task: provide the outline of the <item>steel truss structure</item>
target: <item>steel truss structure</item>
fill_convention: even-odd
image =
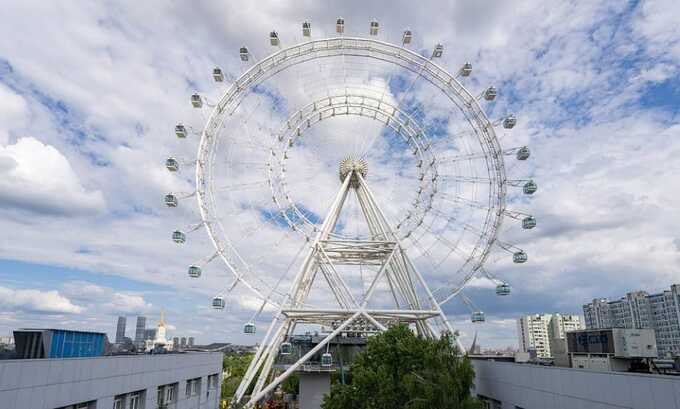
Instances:
[[[365,319],[380,330],[385,330],[387,324],[396,322],[413,324],[419,335],[433,338],[445,331],[453,334],[453,330],[423,277],[410,260],[400,243],[400,239],[384,216],[364,178],[365,166],[350,158],[343,163],[350,168],[325,220],[312,244],[293,283],[289,298],[282,304],[274,318],[232,401],[236,403],[242,400],[248,388],[255,381],[253,392],[246,406],[251,406],[262,399],[335,337],[352,324]],[[299,323],[314,324],[336,327],[323,340],[278,376],[272,375],[272,367],[279,353],[280,346],[293,332]],[[365,240],[335,239],[333,233],[347,198],[351,194],[355,194],[360,205],[371,236]],[[359,264],[380,266],[360,299],[356,298],[337,270],[337,266]],[[314,282],[323,278],[338,305],[337,309],[319,309],[306,306],[307,299]],[[388,288],[394,303],[394,309],[371,309],[371,302],[376,288],[382,284]]]

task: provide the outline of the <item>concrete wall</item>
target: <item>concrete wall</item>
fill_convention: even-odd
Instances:
[[[157,387],[166,384],[178,383],[176,402],[170,409],[214,409],[218,407],[220,390],[222,363],[222,353],[188,353],[181,354],[110,356],[87,358],[18,360],[0,360],[0,408],[5,409],[52,409],[81,402],[96,401],[96,409],[108,409],[113,407],[114,396],[139,391],[145,391],[144,409],[156,409]],[[199,396],[185,397],[186,380],[201,377],[201,390]],[[208,389],[208,375],[218,374],[218,384],[216,389]]]
[[[588,370],[477,360],[472,360],[476,373],[476,386],[475,393],[500,401],[503,409],[641,409],[680,409],[680,377],[614,372],[600,372]]]
[[[299,372],[300,382],[299,399],[300,405],[300,409],[320,409],[324,396],[330,392],[330,372]]]

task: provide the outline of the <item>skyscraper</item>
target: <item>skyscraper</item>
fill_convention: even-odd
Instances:
[[[187,346],[189,347],[193,347],[194,345],[194,337],[188,337],[187,342]]]
[[[115,343],[120,344],[124,342],[125,333],[126,329],[126,317],[122,316],[118,316],[117,326],[115,339]]]
[[[136,323],[135,340],[135,344],[139,346],[144,344],[145,337],[146,323],[146,317],[142,316],[138,316],[137,319]]]
[[[680,284],[673,284],[670,289],[656,294],[649,294],[644,291],[636,291],[627,293],[625,297],[612,301],[605,298],[595,299],[590,303],[583,306],[586,328],[590,329],[607,328],[629,328],[633,329],[652,328],[655,332],[659,356],[680,356]]]

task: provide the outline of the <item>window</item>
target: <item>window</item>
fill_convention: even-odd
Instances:
[[[193,395],[197,395],[201,392],[200,391],[201,378],[194,378],[196,379],[191,379],[186,381],[186,385],[185,394],[188,397]]]
[[[114,398],[113,409],[124,409],[124,400],[125,396],[123,394],[122,396],[118,396]]]
[[[142,407],[142,394],[140,393],[134,393],[130,395],[129,400],[129,409],[141,409]]]
[[[211,389],[216,389],[218,385],[218,374],[208,375],[208,388]]]
[[[157,404],[159,408],[167,408],[168,404],[175,402],[177,395],[177,390],[178,384],[176,383],[174,384],[164,385],[157,387]]]

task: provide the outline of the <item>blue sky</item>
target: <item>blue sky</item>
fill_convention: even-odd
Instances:
[[[182,251],[168,239],[171,231],[195,221],[197,210],[193,204],[171,212],[161,204],[163,193],[193,191],[191,171],[175,178],[163,169],[162,162],[170,153],[184,159],[195,157],[195,135],[183,143],[172,136],[177,120],[199,127],[206,117],[192,111],[187,99],[196,89],[214,99],[218,94],[209,75],[215,65],[222,67],[228,82],[245,69],[236,52],[245,43],[259,59],[270,53],[266,33],[276,28],[284,42],[300,41],[299,24],[306,19],[312,20],[315,36],[332,35],[334,18],[344,16],[349,34],[361,34],[372,16],[381,21],[381,40],[398,42],[404,26],[414,30],[414,48],[425,53],[439,41],[445,46],[441,64],[452,70],[471,60],[475,71],[465,85],[474,91],[495,84],[500,97],[486,109],[492,118],[513,112],[520,118],[513,132],[500,135],[504,147],[530,145],[533,157],[522,173],[536,179],[540,190],[532,200],[512,199],[535,214],[540,224],[529,236],[510,228],[505,238],[528,250],[531,262],[512,270],[500,261],[493,269],[513,284],[514,296],[498,299],[483,281],[467,292],[488,314],[489,324],[474,328],[466,322],[467,309],[455,301],[445,308],[468,339],[478,329],[483,346],[515,345],[515,319],[519,314],[542,312],[580,313],[582,304],[595,297],[617,297],[636,289],[658,290],[680,281],[679,133],[680,129],[680,6],[672,0],[580,3],[559,1],[496,2],[478,1],[372,2],[351,1],[330,5],[319,2],[204,2],[194,5],[160,2],[114,6],[102,3],[58,4],[28,1],[5,6],[0,38],[0,229],[6,233],[0,236],[0,335],[23,326],[58,326],[96,329],[113,333],[116,315],[146,314],[153,322],[163,307],[175,334],[196,336],[198,342],[225,341],[252,343],[255,339],[234,334],[258,306],[237,293],[229,314],[211,312],[207,300],[231,281],[225,269],[215,267],[202,282],[187,281],[185,267],[206,256],[204,232],[193,232]],[[259,89],[276,107],[269,118],[278,118],[295,108],[295,99],[284,102],[282,91],[265,88]],[[399,76],[387,85],[394,94],[405,88]]]

